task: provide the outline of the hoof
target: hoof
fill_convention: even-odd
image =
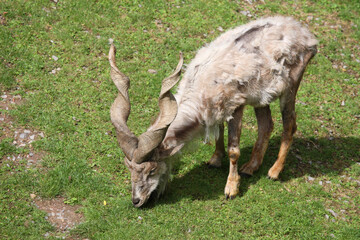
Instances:
[[[240,177],[236,178],[238,179],[228,180],[226,185],[225,188],[225,198],[228,199],[233,199],[238,195],[239,191],[240,181]]]
[[[220,168],[221,166],[221,161],[223,157],[224,156],[214,154],[210,160],[205,164],[207,164],[209,168]]]
[[[277,171],[272,168],[268,171],[268,178],[272,179],[273,180],[277,180],[279,175],[280,171]]]
[[[225,194],[225,196],[226,200],[230,200],[228,199],[232,200],[236,198],[236,195],[232,195],[232,196]]]

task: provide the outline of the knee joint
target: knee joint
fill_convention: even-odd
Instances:
[[[228,150],[229,159],[230,159],[232,163],[237,161],[240,155],[240,149],[237,147],[229,147]]]

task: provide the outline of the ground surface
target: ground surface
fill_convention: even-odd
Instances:
[[[0,78],[1,82],[0,145],[0,239],[7,239],[220,239],[360,239],[360,105],[359,101],[360,77],[360,3],[354,0],[342,1],[165,1],[140,2],[128,1],[30,1],[0,1]],[[307,25],[319,40],[319,52],[308,67],[299,91],[296,103],[298,130],[284,170],[278,182],[267,179],[266,174],[277,156],[282,128],[277,101],[271,106],[275,126],[262,167],[252,177],[241,179],[240,196],[231,201],[226,201],[223,193],[228,171],[228,158],[224,159],[220,169],[208,169],[205,163],[211,157],[214,146],[195,141],[181,156],[174,167],[172,179],[164,197],[142,209],[134,209],[131,204],[130,174],[122,162],[123,155],[116,143],[115,133],[109,119],[109,109],[116,95],[116,89],[110,81],[107,54],[110,40],[117,46],[118,67],[131,78],[130,94],[132,110],[128,123],[137,136],[144,131],[157,113],[157,99],[160,83],[176,66],[179,51],[183,51],[186,64],[195,54],[197,49],[215,38],[227,29],[260,17],[276,14],[290,15]],[[248,160],[256,137],[256,123],[252,108],[247,108],[245,114],[241,145],[240,165]]]

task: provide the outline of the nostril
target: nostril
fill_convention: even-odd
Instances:
[[[140,201],[140,199],[138,198],[134,198],[132,199],[133,205],[137,205]]]

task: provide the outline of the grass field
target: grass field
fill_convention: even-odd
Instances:
[[[202,0],[140,1],[1,0],[0,5],[0,78],[1,82],[0,181],[0,239],[7,239],[154,239],[360,239],[360,2],[356,0],[242,1],[206,1]],[[110,80],[108,59],[109,39],[116,45],[118,66],[131,80],[130,96],[133,108],[128,123],[137,136],[144,131],[157,113],[157,100],[161,81],[176,67],[179,50],[184,53],[185,63],[189,63],[200,47],[216,38],[225,30],[258,18],[278,14],[292,16],[308,26],[319,40],[319,51],[307,69],[297,97],[298,130],[284,170],[278,182],[267,179],[267,172],[274,162],[278,152],[282,127],[278,101],[271,105],[275,126],[263,164],[253,177],[241,179],[240,196],[228,202],[223,195],[229,164],[226,158],[221,169],[208,169],[205,163],[212,155],[214,145],[204,145],[198,139],[182,154],[174,167],[171,183],[164,197],[142,209],[135,209],[131,203],[130,174],[123,163],[123,154],[116,142],[115,131],[110,121],[109,109],[118,92]],[[245,112],[241,146],[240,165],[248,161],[256,138],[256,122],[253,110],[249,107]],[[63,225],[76,222],[75,227]]]

